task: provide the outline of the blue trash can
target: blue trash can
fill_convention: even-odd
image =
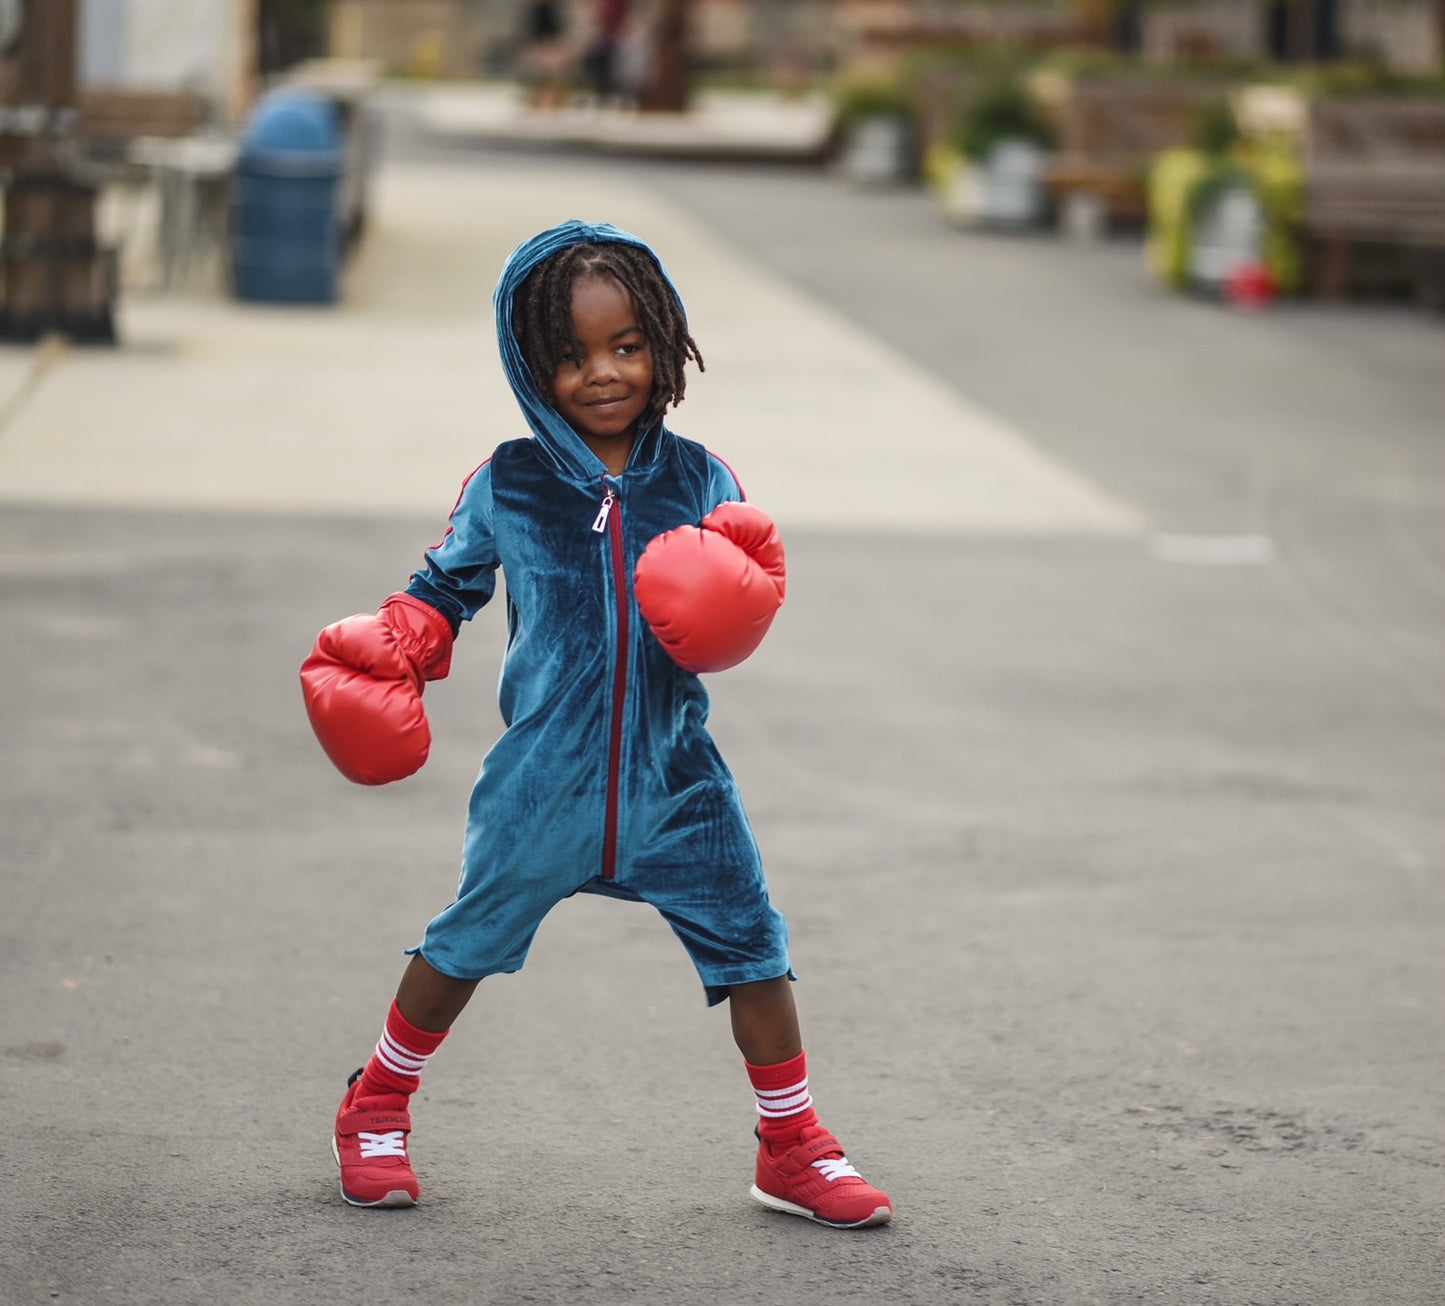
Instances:
[[[285,88],[266,94],[257,104],[241,139],[234,174],[231,213],[231,244],[234,293],[241,299],[280,302],[328,303],[337,300],[344,235],[340,201],[346,149],[337,108],[325,97],[303,89]]]

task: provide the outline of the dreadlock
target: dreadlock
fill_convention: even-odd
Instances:
[[[629,292],[639,315],[639,324],[653,353],[654,381],[651,399],[639,422],[641,430],[658,422],[668,407],[682,403],[685,391],[684,366],[690,357],[704,371],[702,356],[688,329],[683,308],[654,258],[642,247],[620,242],[573,244],[535,266],[521,285],[514,300],[513,331],[542,395],[552,403],[552,380],[559,365],[573,350],[572,287],[578,278],[600,275],[612,278]]]

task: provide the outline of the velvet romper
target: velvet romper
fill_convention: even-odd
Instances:
[[[498,693],[505,730],[486,756],[472,792],[457,899],[431,922],[417,951],[442,974],[469,980],[521,968],[540,921],[557,902],[580,891],[651,903],[686,946],[712,1003],[723,1000],[729,986],[791,974],[786,923],[769,899],[759,853],[734,780],[706,728],[709,698],[698,676],[674,664],[639,613],[631,582],[637,559],[652,537],[683,524],[695,525],[718,504],[744,497],[730,469],[700,445],[657,425],[638,435],[623,473],[615,477],[541,395],[512,330],[514,296],[531,269],[556,251],[576,243],[618,241],[648,248],[642,241],[610,225],[570,221],[522,244],[505,265],[493,299],[504,369],[533,434],[501,445],[466,481],[442,542],[428,551],[406,592],[440,610],[455,630],[492,598],[498,567],[504,574],[508,637]]]

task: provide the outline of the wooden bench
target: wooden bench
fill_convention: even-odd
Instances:
[[[1318,99],[1308,107],[1304,146],[1306,193],[1304,232],[1310,254],[1311,287],[1322,298],[1343,298],[1356,294],[1408,294],[1437,307],[1445,306],[1445,99],[1383,97]]]
[[[144,91],[118,89],[89,89],[81,92],[78,99],[79,133],[86,141],[91,154],[122,158],[132,140],[151,137],[174,138],[194,135],[206,125],[210,117],[209,105],[203,96],[187,91]]]
[[[1052,106],[1058,131],[1058,150],[1048,170],[1048,183],[1057,208],[1066,210],[1072,197],[1083,195],[1100,201],[1111,225],[1140,226],[1147,217],[1146,183],[1148,168],[1160,152],[1190,142],[1196,114],[1203,104],[1227,96],[1229,87],[1215,83],[1077,81],[1067,85]]]

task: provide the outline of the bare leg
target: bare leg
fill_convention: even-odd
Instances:
[[[785,977],[730,988],[731,1023],[737,1045],[749,1064],[748,1076],[759,1098],[759,1144],[752,1195],[765,1206],[847,1229],[884,1224],[892,1217],[892,1202],[886,1193],[868,1184],[848,1162],[837,1139],[820,1125],[807,1088],[806,1072],[801,1063],[801,1041],[789,979]],[[789,1114],[776,1114],[785,1099]]]
[[[775,979],[731,986],[729,1000],[732,1029],[737,1046],[747,1061],[755,1065],[770,1065],[790,1060],[801,1052],[802,1046],[791,982],[786,975]]]
[[[469,1000],[479,981],[455,979],[438,972],[418,954],[413,954],[396,993],[396,1004],[404,1018],[419,1029],[439,1033],[448,1030]]]

